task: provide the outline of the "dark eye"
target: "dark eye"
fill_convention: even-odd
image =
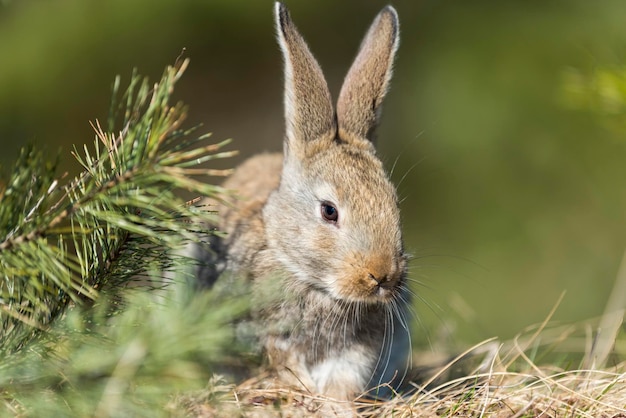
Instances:
[[[322,202],[321,207],[321,214],[322,216],[327,222],[336,223],[338,219],[338,211],[335,206],[328,202]]]

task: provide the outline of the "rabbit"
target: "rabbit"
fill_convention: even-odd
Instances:
[[[285,5],[277,2],[275,6],[277,37],[284,60],[285,85],[284,98],[286,129],[282,153],[267,153],[254,156],[242,163],[224,183],[223,188],[235,190],[238,196],[225,203],[215,203],[220,220],[216,228],[226,234],[207,238],[212,251],[197,246],[195,256],[205,264],[195,272],[199,281],[210,287],[225,270],[250,287],[253,297],[252,320],[269,363],[282,382],[303,386],[310,392],[348,401],[369,391],[372,396],[387,397],[399,386],[406,372],[410,355],[410,340],[407,316],[410,294],[407,284],[407,256],[403,246],[398,197],[374,148],[374,132],[379,120],[382,101],[386,94],[399,41],[399,25],[396,10],[388,5],[375,18],[343,83],[335,112],[328,88],[320,67],[296,28]]]

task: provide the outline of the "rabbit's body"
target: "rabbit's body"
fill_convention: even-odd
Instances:
[[[245,161],[225,183],[224,187],[238,191],[238,198],[226,205],[217,205],[221,220],[217,228],[227,234],[218,242],[212,241],[220,259],[226,260],[221,269],[198,272],[201,282],[212,283],[222,268],[252,285],[253,304],[252,319],[270,361],[284,381],[303,385],[311,391],[342,399],[350,399],[377,385],[392,382],[395,387],[402,379],[409,353],[408,327],[405,320],[409,292],[406,286],[406,257],[403,249],[397,195],[374,149],[372,136],[378,117],[380,103],[385,94],[398,41],[397,15],[392,7],[385,8],[371,26],[344,84],[335,113],[321,70],[281,4],[277,4],[276,12],[279,42],[285,58],[286,86],[285,99],[287,128],[284,154],[262,154]],[[200,257],[213,261],[215,256],[206,254]]]

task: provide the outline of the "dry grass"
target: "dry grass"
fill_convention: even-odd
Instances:
[[[238,385],[228,385],[216,377],[205,391],[177,399],[177,410],[182,407],[189,415],[199,417],[228,417],[235,416],[258,417],[280,416],[293,417],[317,416],[396,417],[561,417],[626,418],[626,361],[605,368],[557,367],[554,363],[585,364],[594,351],[592,347],[597,337],[588,323],[571,326],[546,326],[546,322],[506,343],[489,340],[476,346],[439,367],[431,366],[431,373],[418,384],[413,384],[413,392],[383,402],[362,398],[350,403],[344,403],[312,394],[305,389],[283,386],[268,373],[262,373]]]
[[[277,416],[299,417],[308,416],[346,416],[369,417],[387,416],[402,417],[553,417],[626,418],[626,362],[604,369],[567,369],[554,366],[538,366],[530,357],[529,353],[544,350],[555,349],[555,339],[550,337],[554,330],[544,331],[548,336],[540,348],[536,337],[524,341],[520,338],[504,345],[489,340],[441,367],[428,379],[420,385],[414,385],[414,393],[397,397],[385,402],[361,399],[348,404],[311,394],[306,389],[282,386],[268,374],[262,374],[236,386],[224,384],[217,378],[212,381],[206,391],[178,399],[178,405],[183,407],[190,415],[200,417],[229,416],[245,416],[254,417]],[[463,362],[471,363],[476,360],[482,361],[477,369],[458,378],[446,374]],[[578,343],[576,337],[561,335],[560,342],[567,346]],[[556,328],[559,332],[567,334],[568,329]]]
[[[304,388],[285,387],[265,372],[238,385],[228,385],[215,378],[204,392],[177,398],[174,408],[180,413],[181,407],[187,415],[198,417],[228,417],[235,416],[258,417],[282,416],[286,417],[333,416],[376,417],[527,417],[626,418],[626,362],[615,360],[624,358],[619,342],[626,305],[626,252],[612,294],[603,316],[597,321],[572,325],[548,325],[562,298],[558,302],[542,324],[523,332],[510,342],[500,343],[494,339],[486,341],[445,362],[430,361],[430,375],[422,375],[419,384],[412,384],[411,391],[387,401],[378,401],[362,398],[346,403],[312,394]]]

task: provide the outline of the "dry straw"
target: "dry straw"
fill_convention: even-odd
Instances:
[[[551,319],[562,299],[563,295],[542,323],[525,331],[509,342],[500,343],[494,339],[487,340],[469,349],[435,370],[433,374],[420,384],[414,384],[413,393],[397,395],[389,401],[375,401],[363,398],[347,404],[315,395],[305,389],[283,386],[268,374],[261,374],[236,386],[224,384],[219,378],[215,378],[204,392],[179,398],[176,403],[192,416],[203,417],[240,415],[254,417],[277,416],[302,417],[306,416],[405,417],[546,417],[626,418],[626,362],[610,362],[617,357],[615,346],[621,326],[626,304],[626,253],[605,313],[594,327],[593,321],[571,325],[551,325]],[[451,370],[473,362],[479,364],[472,370],[465,370],[464,375],[454,376]],[[579,367],[571,367],[571,358],[578,359]]]

